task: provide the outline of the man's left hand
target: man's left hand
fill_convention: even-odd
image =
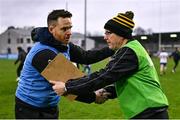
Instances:
[[[59,95],[63,95],[66,91],[65,90],[65,83],[60,81],[50,81],[50,83],[54,85],[52,86],[53,90]]]

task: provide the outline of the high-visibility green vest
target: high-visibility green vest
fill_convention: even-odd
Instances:
[[[166,97],[161,88],[157,73],[154,66],[153,62],[144,48],[137,40],[134,40],[129,42],[123,47],[128,47],[132,49],[136,54],[138,59],[138,70],[135,74],[122,78],[115,83],[116,90],[121,109],[122,109],[126,118],[131,118],[145,110],[146,108],[157,107],[166,106],[168,105],[168,101]]]

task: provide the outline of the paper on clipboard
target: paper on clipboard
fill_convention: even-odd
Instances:
[[[73,79],[83,77],[85,74],[82,72],[74,65],[68,60],[66,59],[64,55],[60,53],[60,54],[57,55],[47,66],[41,73],[42,76],[48,80],[52,80],[65,82],[70,79]],[[78,96],[74,95],[67,95],[66,97],[71,100],[73,100]]]

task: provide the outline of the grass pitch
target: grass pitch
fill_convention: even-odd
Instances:
[[[61,100],[59,104],[60,114],[60,118],[63,119],[114,119],[118,119],[123,118],[123,115],[119,107],[117,99],[107,101],[106,103],[99,105],[93,103],[91,104],[87,104],[75,101],[72,102],[61,96]],[[16,67],[13,60],[10,60],[0,59],[0,119],[14,119],[14,104],[15,92],[17,84],[16,79]],[[169,101],[169,115],[171,119],[176,119],[180,118],[180,94],[179,96],[180,88],[180,66],[177,67],[177,71],[176,73],[172,73],[171,71],[173,66],[173,62],[171,58],[168,61],[167,71],[165,75],[161,76],[159,76],[162,87]],[[105,60],[98,63],[92,65],[92,70],[94,71],[98,70],[106,65],[107,61],[108,60]],[[159,73],[159,61],[157,58],[153,58],[153,61],[157,69],[158,75]]]

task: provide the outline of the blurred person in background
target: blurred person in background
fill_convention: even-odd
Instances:
[[[24,49],[21,48],[23,47],[17,47],[18,52],[18,56],[15,62],[14,61],[15,66],[19,61],[19,65],[16,71],[17,75],[17,77],[16,81],[19,81],[19,76],[20,78],[21,71],[23,67],[26,56],[27,53],[26,53]]]
[[[160,75],[162,75],[166,73],[167,66],[168,58],[168,54],[165,50],[165,48],[162,48],[159,54],[160,62]]]
[[[176,67],[178,66],[180,58],[180,48],[175,48],[175,49],[174,53],[173,51],[170,57],[172,57],[174,62],[174,66],[172,70],[173,73],[177,72],[176,71]]]

